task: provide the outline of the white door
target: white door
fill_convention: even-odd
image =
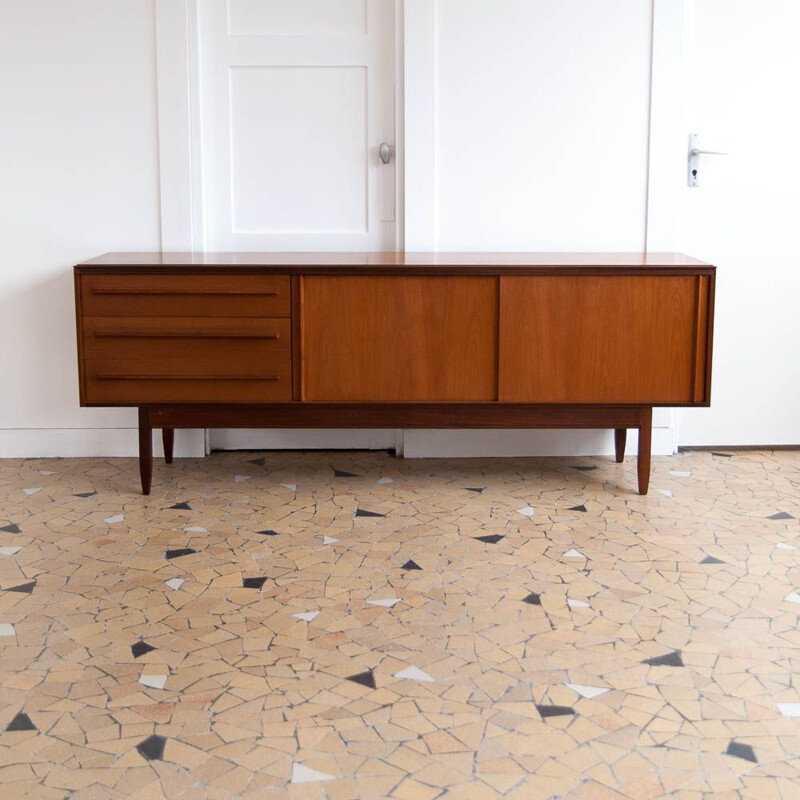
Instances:
[[[728,151],[728,156],[700,156],[697,188],[683,187],[683,250],[718,264],[715,323],[712,408],[681,411],[678,440],[684,445],[795,445],[800,443],[800,374],[797,350],[800,343],[800,110],[796,100],[800,73],[800,4],[795,0],[772,0],[766,4],[749,0],[692,0],[687,34],[690,58],[686,84],[689,97],[686,134],[698,133],[700,148]]]
[[[199,8],[204,225],[204,249],[212,251],[244,251],[393,250],[398,248],[395,193],[395,153],[386,165],[379,155],[381,142],[395,148],[395,0],[201,0]],[[266,431],[218,430],[209,434],[211,448],[361,447],[395,447],[395,431]]]

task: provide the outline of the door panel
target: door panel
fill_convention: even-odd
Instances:
[[[332,233],[367,233],[369,221],[367,181],[368,173],[368,148],[366,118],[366,69],[362,67],[236,67],[230,72],[230,106],[232,161],[232,234]]]
[[[659,404],[702,402],[705,398],[705,330],[708,296],[707,276],[601,276],[555,277],[500,278],[500,360],[499,397],[502,402],[573,403],[636,403]]]
[[[497,341],[497,278],[488,277],[310,277],[303,278],[302,321],[303,400],[313,401],[475,401],[496,399]]]
[[[365,33],[367,21],[367,0],[272,0],[228,0],[230,33],[238,35],[276,35],[349,34]]]

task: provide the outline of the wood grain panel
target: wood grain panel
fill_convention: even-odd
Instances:
[[[87,316],[98,316],[261,317],[288,317],[290,313],[290,289],[288,276],[272,275],[234,275],[83,275],[81,281],[82,313]]]
[[[501,277],[500,298],[500,361],[499,394],[501,402],[570,403],[631,403],[654,404],[690,403],[696,400],[696,387],[704,384],[705,357],[699,364],[698,332],[708,320],[707,293],[698,293],[698,276],[561,276]]]
[[[312,401],[383,402],[462,401],[492,400],[496,398],[498,279],[479,277],[310,277],[303,278],[302,319],[302,399]]]

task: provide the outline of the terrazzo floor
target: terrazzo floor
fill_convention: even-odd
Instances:
[[[800,779],[800,452],[687,453],[654,460],[650,496],[636,495],[635,457],[618,466],[610,459],[399,460],[383,452],[241,452],[155,465],[153,495],[142,498],[134,459],[5,460],[0,462],[0,774],[3,798],[211,798],[535,800],[799,798]]]

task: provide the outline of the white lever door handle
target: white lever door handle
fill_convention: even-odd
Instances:
[[[728,153],[723,151],[705,150],[696,148],[692,148],[690,152],[692,156],[705,155],[727,155]]]
[[[688,186],[694,188],[699,186],[700,158],[701,155],[728,155],[722,151],[708,150],[698,147],[698,134],[691,134],[689,138],[688,161],[688,173],[687,178]]]

